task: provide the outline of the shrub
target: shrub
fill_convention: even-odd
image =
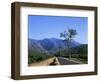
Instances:
[[[52,56],[47,55],[49,54],[38,52],[31,50],[29,50],[28,53],[28,64],[29,64],[40,61],[44,60],[51,57]]]

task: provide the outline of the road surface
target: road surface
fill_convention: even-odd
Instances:
[[[57,57],[58,61],[59,61],[60,65],[67,65],[76,64],[80,64],[69,60],[62,57]]]

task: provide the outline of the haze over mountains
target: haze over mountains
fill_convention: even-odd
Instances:
[[[69,42],[65,42],[65,40],[54,38],[46,38],[42,40],[28,39],[28,48],[34,51],[45,53],[50,54],[54,54],[60,50],[58,49],[64,49],[68,47],[67,44],[68,46]],[[71,41],[71,45],[69,46],[74,47],[81,45],[81,44],[75,41]]]

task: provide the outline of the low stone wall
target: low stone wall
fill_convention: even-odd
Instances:
[[[56,56],[56,64],[59,65],[61,64],[59,62]]]

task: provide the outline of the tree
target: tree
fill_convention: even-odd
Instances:
[[[86,59],[87,61],[87,47],[89,47],[85,44],[81,44],[83,45],[80,45],[78,52],[79,52],[79,58]]]
[[[67,47],[68,45],[69,58],[70,60],[71,56],[71,51],[70,53],[71,49],[70,51],[71,47],[71,42],[75,36],[76,34],[77,36],[77,31],[74,29],[68,29],[68,30],[61,33],[60,32],[60,37],[63,37],[66,44]]]

